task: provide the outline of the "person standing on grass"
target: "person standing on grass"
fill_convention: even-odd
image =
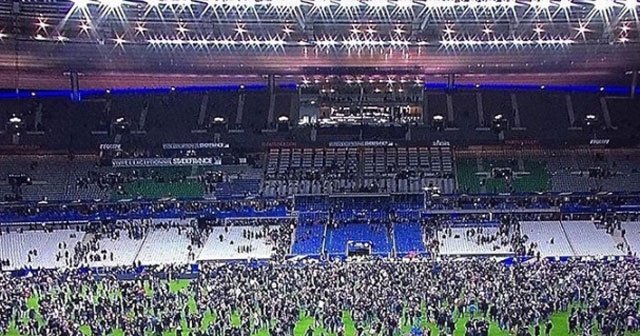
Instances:
[[[551,320],[547,320],[546,324],[545,325],[545,334],[546,336],[550,336],[551,335],[551,331],[553,327]]]

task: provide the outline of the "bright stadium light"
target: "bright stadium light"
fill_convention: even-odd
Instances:
[[[88,32],[91,28],[86,22],[82,22],[79,26],[80,29],[82,33],[88,33]]]
[[[387,7],[390,5],[388,1],[386,0],[368,0],[366,3],[369,7],[378,9],[382,8]]]
[[[405,33],[406,31],[401,27],[403,26],[396,26],[396,28],[392,31],[398,35],[401,35]]]
[[[286,43],[281,37],[277,36],[273,37],[270,37],[266,40],[262,42],[265,46],[272,47],[270,48],[276,49],[284,47]]]
[[[587,23],[584,23],[580,21],[578,22],[578,26],[577,28],[573,28],[577,31],[576,37],[580,37],[584,40],[586,40],[586,33],[592,31],[588,29],[588,27]]]
[[[327,8],[331,6],[332,4],[331,0],[314,0],[313,2],[313,6],[316,8]]]
[[[191,0],[164,0],[164,3],[167,5],[172,6],[176,6],[181,8],[185,8],[190,7],[193,5],[193,1]]]
[[[621,31],[625,33],[629,33],[628,32],[631,28],[628,23],[623,23],[621,27],[620,28]]]
[[[112,9],[114,9],[118,8],[123,5],[123,0],[100,0],[100,4],[105,7]]]
[[[485,40],[471,39],[463,38],[455,39],[451,38],[447,39],[441,39],[440,44],[447,48],[466,48],[483,47],[487,46],[492,47],[514,47],[519,48],[528,46],[549,47],[557,47],[570,45],[574,43],[573,39],[559,38],[552,38],[529,40],[531,39],[524,39],[521,37],[515,37],[511,39],[496,38]]]
[[[140,23],[140,22],[136,24],[135,31],[136,29],[136,34],[144,34],[144,33],[149,30],[144,26],[144,23]]]
[[[90,0],[72,0],[73,3],[75,8],[78,8],[83,9],[87,7],[90,2]]]
[[[208,3],[210,7],[215,7],[226,6],[234,8],[250,8],[256,6],[256,1],[254,0],[230,0],[226,1],[222,0],[209,0]]]
[[[455,30],[452,29],[452,26],[448,25],[446,25],[444,30],[443,28],[443,32],[445,35],[449,35],[449,36],[455,33]]]
[[[517,5],[518,5],[517,0],[507,0],[504,4],[505,7],[511,9],[515,9]]]
[[[42,18],[38,18],[39,22],[35,25],[38,27],[38,30],[45,30],[46,32],[46,27],[47,29],[50,25],[46,23],[46,19]]]
[[[394,2],[395,6],[401,9],[406,9],[410,8],[414,6],[414,4],[413,0],[398,0]]]
[[[273,0],[270,2],[271,6],[285,8],[291,8],[300,7],[302,4],[300,0]]]
[[[592,0],[592,6],[593,4],[595,10],[602,11],[606,11],[615,6],[615,4],[613,0]]]
[[[345,8],[350,8],[359,7],[361,4],[361,2],[357,0],[340,0],[339,5],[340,7]]]
[[[286,25],[285,25],[282,30],[282,31],[285,35],[289,35],[295,32],[290,26]]]
[[[146,3],[148,7],[156,8],[157,7],[160,5],[160,0],[145,0]]]
[[[248,32],[247,28],[246,30],[244,24],[237,23],[236,26],[236,28],[234,29],[237,35],[242,35]]]
[[[122,46],[123,44],[127,42],[127,41],[120,36],[121,35],[116,34],[116,37],[113,39],[112,39],[114,43],[118,46]]]
[[[550,8],[551,4],[550,0],[532,0],[529,4],[530,6],[539,10],[547,10]]]
[[[336,40],[336,38],[331,36],[326,36],[321,39],[318,39],[316,43],[320,48],[334,48],[338,43]]]
[[[634,11],[638,6],[638,1],[636,0],[625,0],[624,3],[625,8],[630,11]]]
[[[177,30],[179,33],[184,34],[190,30],[188,29],[187,29],[185,24],[179,24]]]
[[[406,40],[402,39],[392,39],[389,41],[389,45],[392,47],[397,48],[406,48],[410,46],[410,42]]]
[[[565,9],[566,10],[570,8],[573,4],[571,0],[560,0],[559,4],[558,4],[561,9]]]
[[[435,130],[440,131],[441,131],[444,129],[445,123],[445,119],[443,115],[439,114],[435,114],[432,118],[432,126]]]

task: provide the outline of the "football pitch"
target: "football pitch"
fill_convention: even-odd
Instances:
[[[569,312],[557,312],[551,316],[553,327],[551,336],[581,335],[570,333],[568,329]],[[314,318],[308,316],[302,315],[296,325],[293,336],[305,336],[307,329],[315,324]],[[344,311],[343,316],[346,336],[356,336],[356,330],[355,325],[348,312]],[[189,284],[189,280],[174,280],[169,283],[170,290],[176,292],[188,291]],[[465,336],[465,331],[464,326],[471,316],[465,315],[457,319],[456,324],[456,330],[453,336]],[[38,297],[34,296],[27,299],[27,306],[36,311],[36,318],[41,324],[44,322],[39,311],[39,301]],[[508,336],[510,333],[499,328],[498,324],[494,322],[490,322],[489,336]],[[216,318],[215,312],[208,311],[203,315],[201,329],[205,330]],[[335,334],[329,332],[321,327],[316,327],[314,330],[314,336],[335,336]],[[422,323],[422,327],[431,329],[433,336],[440,335],[437,326],[426,321]],[[15,323],[12,324],[5,336],[31,336],[29,335],[21,335],[15,327]],[[240,314],[236,313],[231,316],[232,325],[239,326],[241,323],[240,318]],[[196,311],[196,303],[192,294],[188,304],[191,312]],[[410,335],[412,325],[405,325],[399,335]],[[262,329],[251,336],[269,336],[268,329]],[[91,335],[90,327],[85,325],[80,328],[83,334],[87,336]],[[182,320],[183,335],[188,335],[188,328],[184,319]],[[122,330],[115,330],[111,336],[126,336]],[[164,332],[163,336],[176,336],[176,331]],[[625,336],[640,336],[640,331],[632,333],[625,333]],[[147,286],[145,286],[148,295],[152,295],[152,290]],[[592,335],[600,335],[599,331],[595,329]],[[149,331],[147,335],[153,335]]]

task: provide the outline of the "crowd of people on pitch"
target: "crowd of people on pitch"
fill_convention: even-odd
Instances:
[[[185,289],[175,289],[167,279],[174,279],[182,269],[175,267],[151,268],[131,280],[120,280],[112,274],[100,277],[71,270],[38,272],[28,277],[15,277],[0,273],[0,335],[14,326],[23,335],[80,335],[79,328],[85,325],[95,336],[109,335],[116,329],[124,331],[125,335],[161,335],[168,330],[177,330],[177,335],[192,336],[253,335],[262,329],[274,336],[290,336],[303,316],[313,321],[305,330],[296,329],[308,335],[325,335],[329,332],[343,336],[352,320],[357,335],[450,335],[461,333],[471,336],[491,335],[491,325],[518,336],[549,335],[555,329],[568,328],[573,334],[592,335],[597,329],[602,336],[614,336],[639,331],[640,266],[635,258],[617,261],[573,260],[565,263],[542,260],[520,264],[507,264],[489,259],[439,260],[417,258],[409,261],[389,259],[367,258],[347,261],[336,260],[295,262],[204,264]],[[560,323],[555,312],[567,312],[568,318]],[[38,299],[38,309],[26,303]]]

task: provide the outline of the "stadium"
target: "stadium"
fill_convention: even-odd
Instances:
[[[640,336],[640,25],[638,0],[1,0],[0,13],[0,336],[592,336]]]

